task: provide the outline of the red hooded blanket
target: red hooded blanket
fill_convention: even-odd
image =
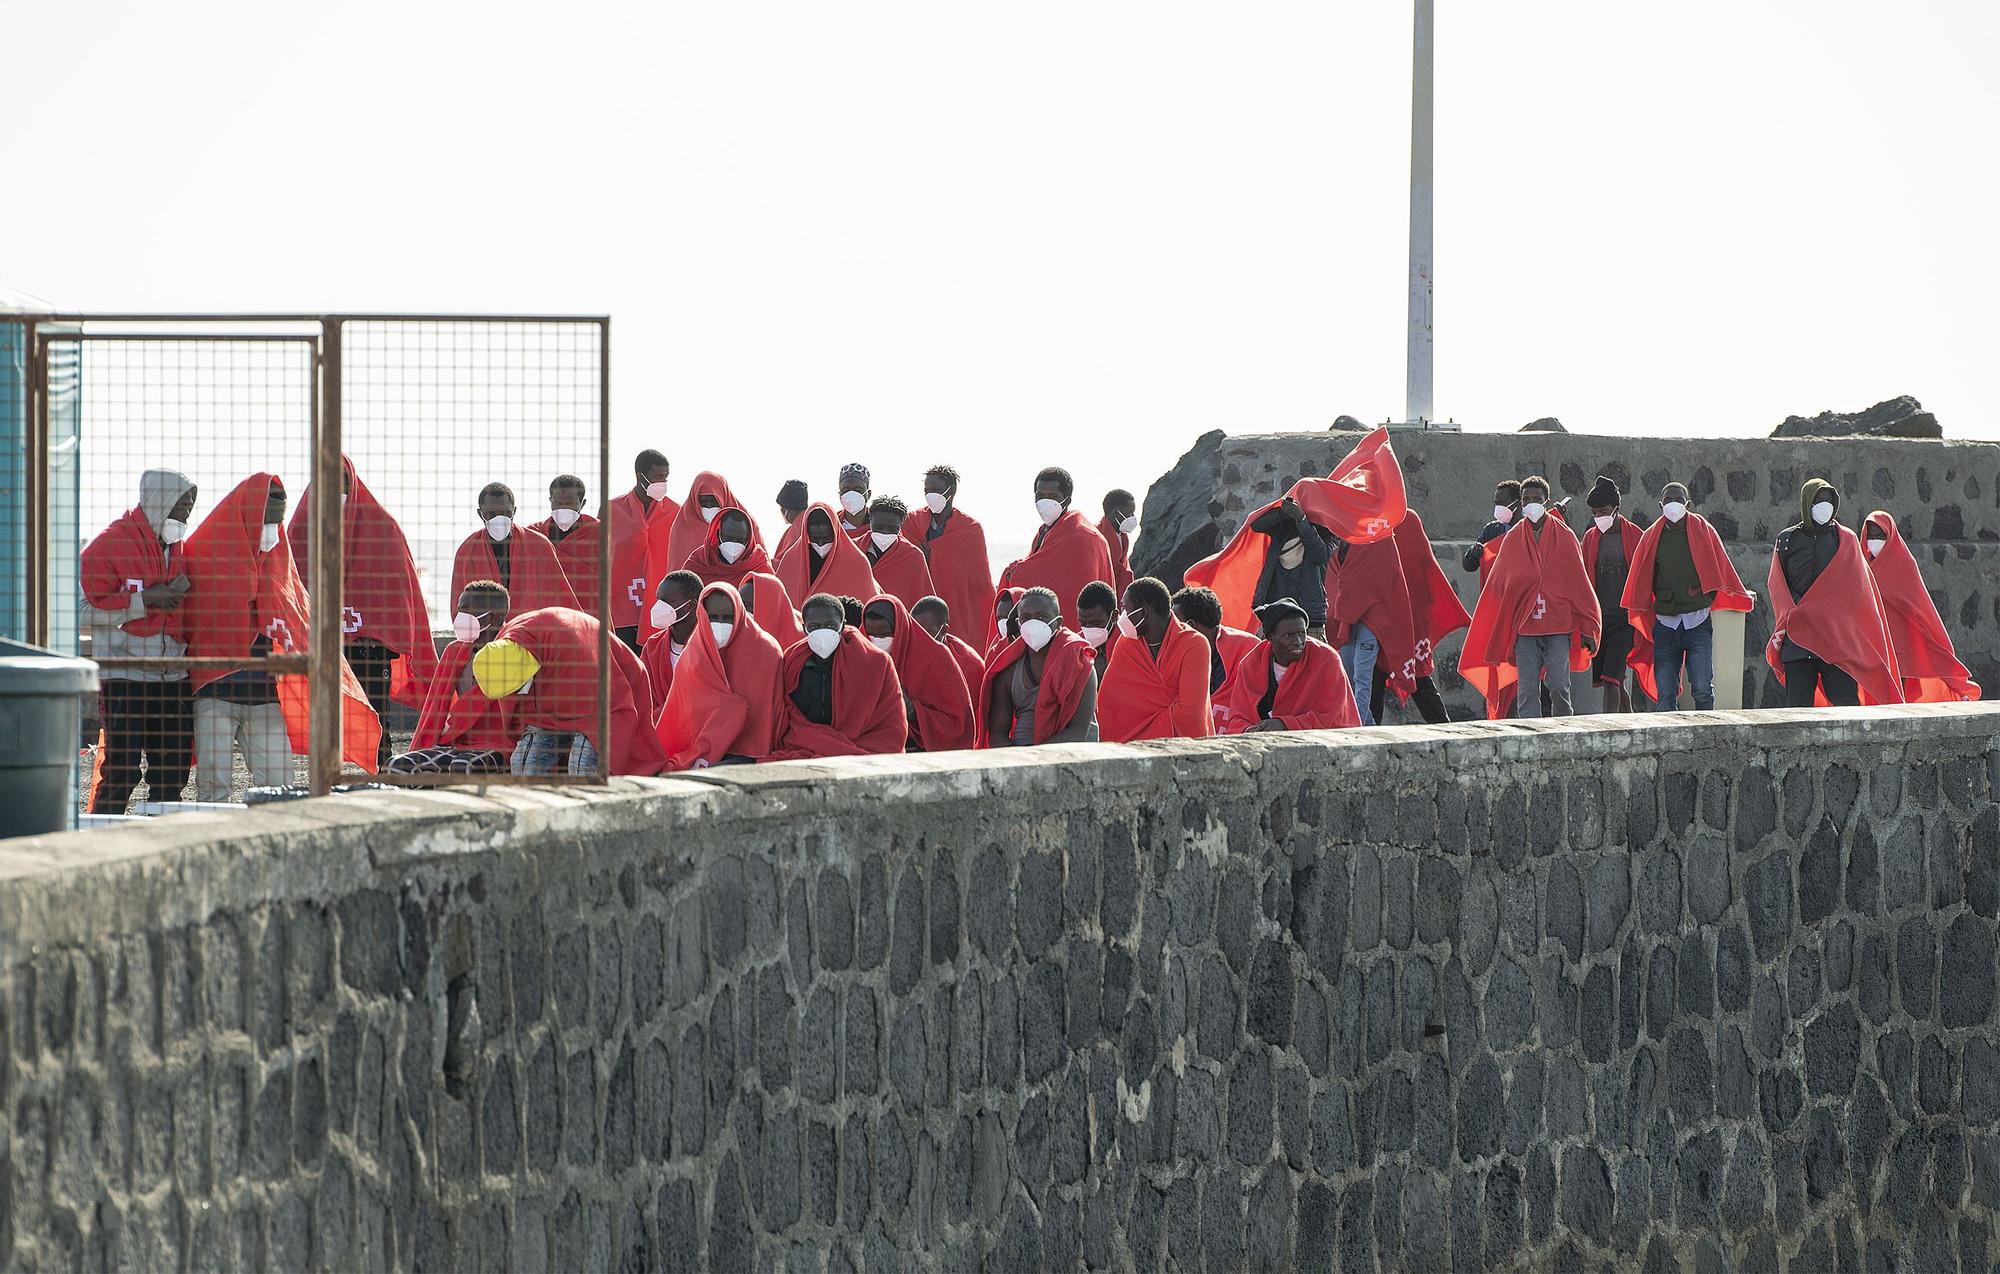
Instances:
[[[1921,576],[1920,568],[1892,517],[1882,510],[1869,514],[1865,524],[1885,532],[1885,544],[1880,554],[1867,559],[1879,591],[1906,702],[1949,702],[1978,700],[1981,689],[1955,654],[1955,648]]]
[[[1336,545],[1324,577],[1328,602],[1328,640],[1336,649],[1349,642],[1354,626],[1365,623],[1379,642],[1376,666],[1384,671],[1387,685],[1402,699],[1415,689],[1416,663],[1413,609],[1402,566],[1402,557],[1393,537],[1368,544],[1349,545],[1344,559]]]
[[[508,586],[510,610],[514,614],[551,607],[577,608],[578,603],[551,543],[541,534],[525,525],[515,525],[508,539],[509,571],[503,578],[488,531],[481,529],[462,542],[455,554],[450,592],[454,602],[467,584],[479,580],[496,580]]]
[[[804,531],[789,554],[779,563],[776,572],[790,598],[799,606],[815,592],[866,599],[882,591],[863,552],[853,540],[840,532],[838,515],[830,505],[820,503],[811,507],[801,518],[801,522],[823,517],[834,534],[828,553],[820,557]],[[817,576],[811,571],[814,560],[820,563]]]
[[[1209,689],[1210,651],[1208,640],[1176,617],[1171,623],[1157,659],[1144,639],[1121,640],[1112,652],[1097,701],[1100,737],[1107,742],[1132,742],[1146,739],[1210,737],[1214,732]]]
[[[469,643],[455,640],[446,646],[421,712],[411,745],[413,751],[446,746],[464,750],[511,752],[517,740],[508,734],[500,704],[485,695],[468,673],[475,648]]]
[[[1534,536],[1531,523],[1522,518],[1500,539],[1492,570],[1475,607],[1460,662],[1460,675],[1486,698],[1489,718],[1501,717],[1509,700],[1502,694],[1519,680],[1514,662],[1516,641],[1525,622],[1552,614],[1568,614],[1571,625],[1571,671],[1588,669],[1591,657],[1582,648],[1584,636],[1595,643],[1601,631],[1601,615],[1576,536],[1558,516],[1544,516],[1540,538]]]
[[[926,506],[912,511],[905,520],[901,534],[926,555],[934,594],[947,604],[951,626],[963,633],[977,633],[983,623],[990,628],[995,589],[983,526],[961,510],[953,509],[942,533],[936,539],[927,539],[932,516]],[[1060,599],[1065,611],[1074,605],[1073,598]]]
[[[1075,617],[1076,599],[1087,584],[1098,580],[1110,585],[1112,578],[1110,553],[1102,535],[1079,513],[1070,509],[1037,534],[1032,552],[1003,569],[999,582],[1002,587],[1046,587],[1054,593],[1064,617],[1064,627],[1074,630],[1079,627]]]
[[[744,510],[727,505],[706,527],[706,534],[700,546],[683,560],[678,569],[693,571],[705,584],[723,583],[734,586],[750,575],[769,575],[773,568],[755,524]],[[721,529],[725,514],[731,512],[741,514],[749,525],[748,540],[743,551],[734,563],[727,562],[720,553]]]
[[[135,594],[185,574],[184,545],[179,543],[164,547],[142,509],[135,507],[108,525],[82,551],[79,568],[81,588],[90,605],[102,611],[126,611]],[[164,633],[181,640],[184,633],[184,607],[171,610],[153,610],[120,626],[134,636],[156,636]]]
[[[869,599],[866,606],[887,605],[894,611],[894,630],[890,652],[903,693],[915,714],[913,738],[926,752],[958,750],[974,747],[976,735],[969,689],[950,651],[913,620],[902,600],[886,592]]]
[[[650,585],[654,590],[667,573],[678,568],[707,541],[712,520],[704,518],[700,500],[703,495],[714,496],[718,503],[715,516],[719,519],[721,509],[733,507],[744,511],[747,507],[734,494],[726,480],[714,472],[702,471],[695,476],[684,499],[671,519],[663,521],[655,517],[648,525],[648,576]],[[754,542],[762,543],[756,536],[755,520],[751,519]]]
[[[1471,619],[1439,564],[1421,517],[1411,508],[1394,533],[1410,598],[1415,636],[1415,676],[1431,676],[1435,671],[1435,652],[1447,636],[1468,626]]]
[[[990,624],[986,645],[986,662],[990,663],[991,658],[1010,642],[1019,639],[1001,631],[1000,624],[1025,595],[1026,589],[1021,587],[1007,587],[996,591],[993,602],[986,617]]]
[[[619,640],[608,643],[613,664],[608,683],[611,735],[608,752],[598,734],[598,650],[600,625],[596,618],[574,608],[552,607],[518,615],[503,626],[496,640],[514,641],[534,656],[540,666],[526,692],[505,696],[501,701],[506,732],[516,739],[527,728],[584,734],[607,761],[610,775],[653,775],[664,767],[664,758],[653,725],[651,696],[640,660]]]
[[[831,725],[809,722],[790,700],[811,651],[803,640],[785,653],[783,688],[786,704],[785,729],[772,760],[805,759],[847,755],[896,754],[903,752],[908,730],[903,696],[890,655],[874,647],[857,628],[844,628],[833,660]],[[837,541],[852,543],[836,532]]]
[[[1336,649],[1309,637],[1305,653],[1284,672],[1273,700],[1271,717],[1282,722],[1288,731],[1359,727],[1358,706]],[[1242,734],[1260,723],[1259,706],[1269,688],[1272,673],[1269,642],[1261,642],[1239,663],[1214,698],[1213,710],[1217,735]]]
[[[669,770],[684,770],[734,754],[760,761],[772,752],[786,715],[783,693],[783,653],[776,641],[759,626],[730,587],[717,584],[703,589],[703,603],[712,595],[725,595],[735,606],[736,616],[727,647],[718,647],[708,621],[697,623],[658,718],[658,734]]]
[[[747,588],[750,609],[759,626],[777,641],[782,651],[803,638],[803,630],[798,613],[781,581],[773,574],[750,574],[736,585],[740,596]]]
[[[1045,661],[1037,695],[1033,743],[1040,744],[1069,726],[1080,706],[1094,672],[1095,652],[1088,642],[1068,629],[1058,629],[1045,651]],[[1025,642],[1017,638],[999,648],[980,678],[980,691],[974,712],[980,748],[996,746],[989,735],[986,711],[999,678],[1030,652]]]

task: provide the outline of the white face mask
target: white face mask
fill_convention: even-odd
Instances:
[[[1108,641],[1109,629],[1102,627],[1085,627],[1080,630],[1083,638],[1095,649],[1101,649]]]
[[[817,556],[824,557],[832,550],[833,544],[830,542],[826,544],[819,544],[815,543],[811,545],[812,550]]]
[[[656,501],[665,499],[668,493],[668,484],[663,481],[648,484],[645,489],[646,494],[649,499]]]
[[[665,630],[671,628],[679,619],[677,608],[672,604],[662,600],[656,600],[651,608],[649,617],[653,628],[657,630]]]
[[[169,518],[164,521],[160,530],[160,537],[163,542],[170,545],[182,541],[186,535],[188,530],[187,524],[181,520]]]
[[[1530,522],[1538,522],[1546,514],[1546,505],[1540,502],[1526,502],[1523,507],[1523,513]]]
[[[1008,622],[1004,617],[996,621],[996,631],[999,639],[1004,640],[1009,639]]]
[[[927,493],[924,501],[932,514],[943,514],[948,504],[948,499],[946,495],[939,493]]]
[[[568,533],[580,520],[581,514],[579,510],[568,508],[556,508],[551,511],[551,521],[560,530]]]
[[[870,538],[878,552],[884,551],[900,537],[895,534],[887,534],[880,532],[871,532]]]
[[[267,553],[275,549],[279,541],[281,527],[274,523],[263,524],[259,544],[259,552]]]
[[[1121,520],[1118,526],[1120,532],[1128,536],[1135,532],[1139,525],[1138,517],[1134,515]]]
[[[1871,558],[1879,556],[1886,545],[1886,540],[1878,539],[1868,539],[1866,543],[1868,552]]]
[[[726,648],[732,638],[734,625],[730,623],[723,623],[710,621],[710,629],[717,648]]]
[[[1595,526],[1600,533],[1609,533],[1616,518],[1612,515],[1598,515],[1593,518]]]
[[[1029,619],[1021,623],[1021,637],[1030,650],[1039,652],[1045,648],[1053,638],[1054,628],[1046,622],[1036,619]]]
[[[852,491],[842,492],[840,499],[843,509],[850,515],[858,515],[867,507],[867,498],[863,493]]]
[[[711,522],[718,516],[721,511],[720,506],[699,506],[700,515],[704,522]]]
[[[894,636],[883,637],[870,635],[868,640],[878,649],[886,653],[891,652],[893,648]]]
[[[1045,526],[1053,524],[1063,513],[1063,506],[1059,501],[1044,499],[1038,499],[1035,503],[1035,507],[1040,519]]]
[[[839,647],[841,640],[841,631],[837,629],[816,629],[806,634],[806,641],[812,653],[821,658],[828,658]]]
[[[1815,522],[1822,525],[1828,524],[1834,518],[1835,506],[1829,501],[1820,501],[1811,506],[1811,514]]]
[[[453,617],[453,632],[457,640],[470,644],[477,638],[481,630],[480,618],[470,613],[460,612]]]
[[[485,523],[485,528],[490,538],[497,542],[506,539],[510,535],[513,522],[512,516],[500,515],[488,519]]]
[[[1679,523],[1687,512],[1685,503],[1678,501],[1669,501],[1662,504],[1662,515],[1671,523]]]
[[[1134,639],[1140,636],[1139,629],[1128,612],[1121,611],[1117,618],[1117,627],[1122,636],[1129,639]]]
[[[736,542],[721,542],[718,549],[719,554],[726,563],[734,564],[743,554],[747,548],[747,544]]]
[[[1493,508],[1493,520],[1504,526],[1510,523],[1514,515],[1513,509],[1509,506],[1496,504]]]

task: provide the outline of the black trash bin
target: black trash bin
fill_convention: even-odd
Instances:
[[[97,665],[87,660],[62,656],[37,647],[0,639],[0,838],[60,831],[72,826],[77,802],[76,770],[84,699],[97,691]]]

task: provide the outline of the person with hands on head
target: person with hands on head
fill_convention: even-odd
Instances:
[[[1028,746],[1049,743],[1098,741],[1099,729],[1096,713],[1098,688],[1093,649],[1074,631],[1063,626],[1057,596],[1046,588],[1027,589],[1017,605],[1020,635],[995,652],[982,678],[979,695],[981,746]]]
[[[1278,504],[1253,519],[1249,528],[1266,536],[1269,541],[1261,571],[1252,599],[1252,611],[1284,597],[1307,611],[1310,635],[1324,639],[1328,620],[1326,578],[1334,540],[1332,533],[1310,521],[1300,504],[1288,494]]]

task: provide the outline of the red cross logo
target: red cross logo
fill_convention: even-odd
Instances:
[[[351,635],[357,633],[363,625],[363,619],[361,613],[353,607],[343,607],[342,616],[342,630],[344,635]]]

